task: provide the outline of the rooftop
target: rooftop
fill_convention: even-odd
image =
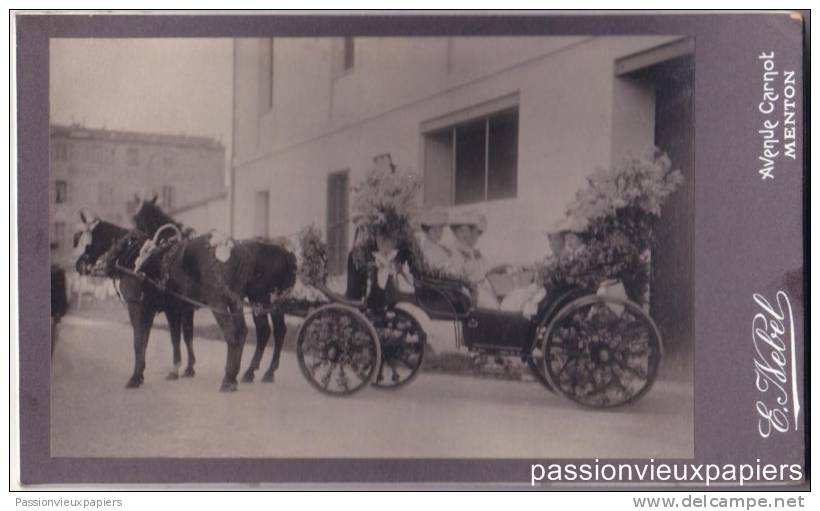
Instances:
[[[153,144],[187,146],[223,150],[225,146],[220,142],[208,137],[179,134],[168,134],[113,130],[102,128],[89,128],[79,124],[64,125],[52,124],[50,128],[50,136],[73,139],[99,140],[117,142],[135,142]]]

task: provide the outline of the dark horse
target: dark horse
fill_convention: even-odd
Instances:
[[[134,276],[110,272],[108,276],[121,279],[119,288],[128,306],[129,316],[133,329],[136,358],[142,361],[135,364],[134,374],[127,384],[128,388],[138,387],[143,382],[144,352],[147,345],[149,331],[155,315],[160,312],[164,313],[167,319],[173,348],[173,368],[166,378],[173,381],[178,378],[181,361],[180,336],[184,338],[187,350],[187,366],[182,377],[193,377],[195,373],[195,357],[193,347],[193,324],[194,308],[188,303],[153,289],[149,290],[144,300],[140,300],[141,285]],[[77,272],[83,275],[88,275],[103,256],[113,249],[117,242],[124,239],[130,232],[126,229],[98,219],[90,219],[81,211],[80,216],[85,229],[74,236],[74,244],[80,254],[75,264]]]
[[[158,243],[154,249],[146,251],[153,240],[139,230],[132,230],[117,239],[112,248],[95,259],[89,256],[84,262],[84,266],[92,264],[110,277],[120,279],[120,291],[128,303],[129,313],[134,330],[135,367],[128,386],[133,387],[142,383],[145,364],[145,349],[155,314],[167,307],[166,300],[173,298],[209,308],[213,313],[227,344],[227,358],[224,376],[220,391],[235,391],[238,387],[237,380],[247,328],[244,319],[242,298],[252,278],[251,256],[244,251],[236,249],[231,240],[206,235],[170,243]],[[92,245],[100,225],[96,225],[91,230]]]
[[[287,331],[283,312],[272,307],[271,294],[283,291],[293,286],[296,272],[296,259],[292,254],[277,244],[261,238],[237,241],[241,250],[246,253],[252,262],[251,280],[245,289],[244,298],[256,306],[252,312],[257,338],[253,359],[242,377],[242,382],[253,382],[255,371],[259,369],[264,352],[271,335],[271,323],[274,343],[271,364],[263,376],[262,381],[273,382],[275,372],[279,365],[281,351]],[[153,237],[163,226],[173,225],[181,232],[186,232],[185,227],[163,211],[155,203],[156,198],[142,202],[134,218],[135,225],[140,230]]]

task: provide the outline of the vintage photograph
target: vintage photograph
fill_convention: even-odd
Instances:
[[[637,36],[488,36],[49,39],[51,316],[50,451],[52,458],[441,458],[454,459],[691,458],[695,455],[693,397],[694,39],[674,34]]]

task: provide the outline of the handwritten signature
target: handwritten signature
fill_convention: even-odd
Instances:
[[[797,385],[797,377],[795,337],[792,308],[787,294],[781,290],[776,294],[775,303],[771,303],[760,294],[754,294],[753,299],[760,309],[752,320],[753,342],[756,351],[754,363],[756,379],[756,387],[763,395],[756,401],[756,409],[759,416],[758,425],[759,434],[764,438],[768,438],[773,430],[782,433],[788,432],[791,427],[789,412],[790,405],[794,428],[798,429],[798,419],[800,407]]]

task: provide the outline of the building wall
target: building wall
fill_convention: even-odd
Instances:
[[[78,211],[85,209],[100,218],[130,228],[135,194],[157,194],[162,205],[164,187],[173,187],[171,208],[177,208],[225,192],[225,151],[221,144],[205,138],[88,129],[80,126],[51,126],[50,220],[52,241],[60,244],[52,253],[53,260],[66,266],[73,263],[72,236],[79,221]],[[67,194],[63,202],[57,203],[57,182],[67,183]],[[64,236],[57,236],[58,224],[64,231]]]
[[[205,233],[214,230],[224,233],[228,232],[229,226],[228,203],[226,193],[216,197],[185,208],[181,210],[176,210],[171,212],[173,217],[184,225],[192,228],[199,233]]]
[[[645,37],[465,38],[355,39],[355,65],[349,73],[337,75],[333,61],[340,39],[275,39],[273,63],[273,109],[260,113],[260,68],[261,40],[236,40],[236,81],[235,236],[250,236],[253,231],[253,199],[256,192],[267,189],[270,194],[270,235],[289,234],[312,222],[325,228],[328,173],[349,169],[351,183],[356,184],[377,154],[390,153],[395,164],[423,172],[423,122],[516,93],[519,99],[518,154],[518,192],[516,197],[465,206],[488,214],[488,227],[479,245],[491,263],[527,263],[542,257],[548,252],[546,233],[561,219],[567,203],[591,172],[631,152],[638,152],[652,145],[654,136],[653,90],[642,83],[616,77],[613,70],[615,59],[664,43],[672,37]]]

